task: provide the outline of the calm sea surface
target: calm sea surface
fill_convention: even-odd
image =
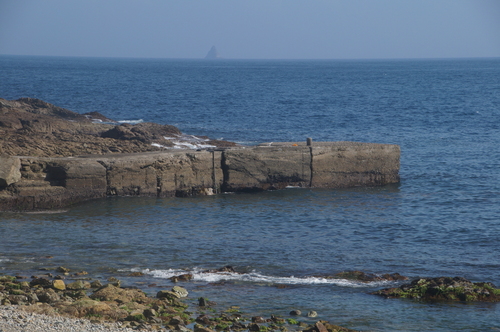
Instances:
[[[399,273],[411,277],[463,276],[473,281],[488,281],[500,286],[500,59],[355,61],[288,61],[109,59],[0,56],[0,98],[34,97],[81,113],[97,111],[115,120],[141,120],[176,125],[186,134],[203,135],[249,144],[273,141],[301,141],[311,136],[316,141],[344,140],[396,144],[401,145],[401,184],[383,187],[334,190],[294,189],[256,194],[225,194],[207,197],[161,199],[113,198],[85,203],[55,214],[0,213],[0,273],[30,275],[42,267],[61,265],[105,278],[114,275],[153,294],[160,288],[173,287],[168,277],[188,271],[194,273],[195,281],[181,284],[189,290],[193,304],[200,295],[217,302],[221,308],[239,304],[245,313],[287,315],[291,309],[318,311],[319,318],[362,331],[479,331],[500,330],[500,304],[426,303],[413,300],[384,299],[367,293],[396,283],[363,284],[322,278],[346,270],[361,270],[373,273]],[[232,264],[240,274],[221,275],[200,272]],[[145,278],[126,277],[132,271],[146,272]]]

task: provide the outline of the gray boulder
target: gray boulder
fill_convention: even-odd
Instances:
[[[9,185],[18,181],[21,179],[21,174],[20,170],[21,166],[20,160],[21,159],[5,155],[0,155],[0,188],[9,186]]]

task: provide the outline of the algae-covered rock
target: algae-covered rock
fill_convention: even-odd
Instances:
[[[174,286],[171,291],[179,295],[179,298],[186,297],[188,296],[188,292],[185,288],[178,286]]]
[[[314,324],[309,326],[302,331],[305,332],[356,332],[356,330],[351,329],[332,324],[327,321],[318,321]]]
[[[67,285],[66,286],[67,289],[72,290],[80,290],[87,289],[91,288],[91,284],[87,281],[78,280],[76,281]]]
[[[44,287],[49,287],[53,284],[52,283],[49,279],[40,277],[41,278],[36,277],[35,278],[34,277],[30,283],[30,286],[33,287],[37,286]]]
[[[50,303],[48,304],[54,303],[60,301],[60,297],[53,289],[50,288],[37,291],[37,298],[38,296],[40,302],[45,303]]]
[[[194,327],[194,332],[215,332],[215,331],[207,327],[201,326],[203,325],[195,324]]]
[[[120,288],[109,284],[98,290],[93,294],[89,297],[95,300],[106,301],[115,301],[121,303],[126,303],[135,301],[140,300],[145,300],[147,297],[143,292],[137,289],[128,289]]]
[[[162,290],[157,293],[157,298],[162,299],[167,299],[171,300],[172,299],[176,300],[180,298],[181,297],[178,293],[171,291],[166,290]]]
[[[14,276],[10,276],[4,275],[6,276],[0,276],[0,283],[11,282],[15,281],[16,279],[16,277]]]
[[[53,284],[52,287],[57,290],[65,290],[66,288],[66,286],[63,280],[57,279],[59,280],[53,280]]]
[[[371,293],[373,294],[383,296],[387,298],[408,298],[425,300],[430,301],[463,301],[472,302],[476,301],[487,302],[500,302],[500,289],[491,283],[481,282],[474,283],[462,277],[439,277],[437,278],[422,278],[414,280],[410,284],[406,284],[396,288],[387,288]]]
[[[103,286],[101,282],[98,280],[93,281],[90,285],[91,285],[91,288],[99,288]]]

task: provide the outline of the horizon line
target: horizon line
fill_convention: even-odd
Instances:
[[[77,58],[100,59],[133,59],[156,60],[198,60],[206,62],[233,61],[239,61],[243,60],[250,61],[333,61],[359,61],[363,60],[367,61],[382,60],[438,60],[483,59],[498,59],[500,56],[480,56],[434,57],[390,57],[370,58],[366,57],[352,58],[227,58],[205,59],[204,57],[196,58],[154,57],[144,57],[122,56],[90,56],[68,55],[39,55],[17,54],[6,54],[0,53],[0,56],[29,57],[42,57],[65,58]]]

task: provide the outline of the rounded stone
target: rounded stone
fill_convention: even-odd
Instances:
[[[57,279],[58,280],[54,280],[52,286],[54,289],[61,290],[65,290],[66,288],[66,286],[63,280]]]
[[[55,270],[59,273],[69,273],[70,271],[71,270],[65,267],[59,266],[61,267],[59,267]]]
[[[185,288],[178,286],[174,286],[171,291],[179,295],[180,299],[182,297],[186,297],[188,296],[188,292]]]
[[[316,311],[310,311],[307,313],[307,317],[311,317],[311,318],[319,316],[318,315]]]

